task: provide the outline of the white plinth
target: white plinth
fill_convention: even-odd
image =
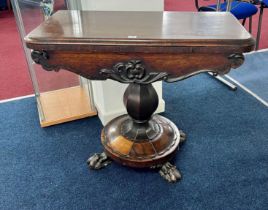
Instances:
[[[107,124],[110,120],[127,112],[123,103],[123,95],[127,85],[116,82],[114,81],[108,80],[106,81],[93,81],[92,84],[94,96],[95,105],[98,111],[98,115],[103,125]],[[104,11],[164,11],[164,0],[84,0],[78,1],[76,0],[70,1],[70,8],[75,9],[87,10]],[[165,108],[165,103],[162,97],[162,82],[155,82],[154,86],[158,94],[159,100],[159,105],[156,111],[157,113],[164,112]]]
[[[87,10],[106,11],[163,11],[164,9],[164,0],[81,0],[81,5],[83,10]]]

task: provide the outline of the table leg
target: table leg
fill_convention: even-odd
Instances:
[[[159,115],[153,115],[158,105],[158,96],[152,84],[141,84],[131,83],[126,90],[124,96],[124,103],[127,109],[128,115],[123,115],[114,119],[105,126],[102,132],[101,139],[105,152],[97,155],[96,154],[89,159],[89,164],[93,169],[97,169],[107,165],[105,161],[107,160],[107,156],[123,165],[139,168],[159,168],[161,176],[170,182],[174,182],[179,179],[181,176],[178,170],[168,162],[173,158],[179,146],[179,143],[185,140],[185,134],[176,127],[171,121],[164,117]]]

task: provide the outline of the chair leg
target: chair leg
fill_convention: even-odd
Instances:
[[[249,33],[252,33],[252,17],[253,16],[249,17]]]
[[[11,11],[11,4],[10,0],[5,1],[7,2],[8,11]]]
[[[256,45],[255,50],[258,50],[259,48],[259,44],[261,32],[262,21],[263,13],[264,6],[261,4],[259,17],[258,24],[258,28],[256,41]]]
[[[207,73],[210,75],[218,81],[229,88],[229,89],[233,91],[237,90],[237,86],[232,83],[224,78],[223,76],[216,75],[210,72]]]
[[[246,17],[244,20],[243,18],[242,25],[244,26],[246,22]]]
[[[197,0],[195,0],[195,6],[198,12],[199,8],[199,1]]]

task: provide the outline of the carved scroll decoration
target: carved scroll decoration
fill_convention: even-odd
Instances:
[[[97,78],[98,80],[111,79],[123,83],[149,84],[158,81],[162,80],[169,83],[180,81],[200,73],[207,72],[211,71],[216,74],[225,74],[229,72],[233,68],[237,68],[243,64],[244,58],[243,54],[233,54],[228,57],[228,62],[219,69],[215,68],[216,69],[206,69],[193,72],[179,77],[175,77],[171,75],[164,71],[162,72],[148,72],[145,67],[141,60],[131,60],[127,62],[120,62],[116,64],[110,69],[101,69],[100,74],[103,78]],[[66,66],[62,66],[58,64],[53,65],[48,63],[49,57],[48,53],[45,51],[32,51],[31,56],[35,63],[39,64],[46,70],[50,71],[55,70],[53,71],[58,71],[62,68],[72,71],[72,69]],[[86,77],[89,79],[88,75],[81,75]]]
[[[124,63],[121,62],[116,64],[112,69],[104,69],[100,70],[100,74],[106,78],[108,79],[112,79],[122,83],[133,83],[144,84],[148,84],[161,80],[166,80],[168,75],[168,73],[164,72],[146,72],[145,67],[140,60],[131,60],[130,62]]]
[[[244,63],[244,58],[243,54],[233,54],[229,56],[228,59],[229,59],[231,64],[231,68],[235,68],[234,69],[239,67],[240,66]]]
[[[225,74],[229,73],[232,68],[235,69],[242,65],[244,61],[244,57],[243,54],[233,54],[229,56],[228,57],[229,63],[220,69],[210,70],[212,69],[207,69],[201,70],[188,74],[184,75],[180,77],[174,77],[170,76],[165,79],[164,81],[170,83],[171,83],[186,79],[192,76],[202,73],[206,72],[210,72],[210,71],[214,73],[215,75],[220,74]]]
[[[34,62],[41,65],[45,70],[50,71],[59,71],[60,69],[60,67],[56,65],[52,65],[47,62],[49,58],[49,56],[47,52],[45,51],[32,51],[31,56]]]
[[[146,73],[145,67],[143,65],[140,60],[132,60],[125,64],[123,63],[119,63],[114,66],[113,69],[104,69],[100,70],[100,73],[106,78],[112,79],[118,81],[122,83],[130,83],[147,84],[162,80],[169,83],[176,82],[190,77],[200,73],[211,71],[212,70],[202,70],[198,71],[179,77],[173,77],[168,74],[169,73],[164,72],[158,73],[160,72],[154,72]],[[244,56],[241,54],[233,54],[228,57],[229,63],[226,65],[221,69],[217,69],[217,73],[221,71],[221,74],[225,74],[229,72],[232,68],[237,68],[243,64],[244,60]]]

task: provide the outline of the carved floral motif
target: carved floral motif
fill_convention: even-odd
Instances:
[[[100,70],[100,74],[106,78],[108,79],[112,79],[122,83],[133,83],[144,84],[148,84],[161,80],[165,80],[168,75],[166,72],[146,72],[145,68],[144,66],[140,60],[131,60],[130,62],[124,63],[121,62],[116,64],[112,69],[104,69]]]
[[[51,65],[47,62],[49,58],[49,56],[47,52],[45,51],[32,51],[31,56],[34,62],[41,65],[45,70],[50,71],[54,70],[55,71],[59,71],[60,69],[60,67],[55,65]]]
[[[243,54],[233,54],[228,57],[228,58],[231,62],[231,68],[237,68],[242,65],[244,61],[244,58]]]

